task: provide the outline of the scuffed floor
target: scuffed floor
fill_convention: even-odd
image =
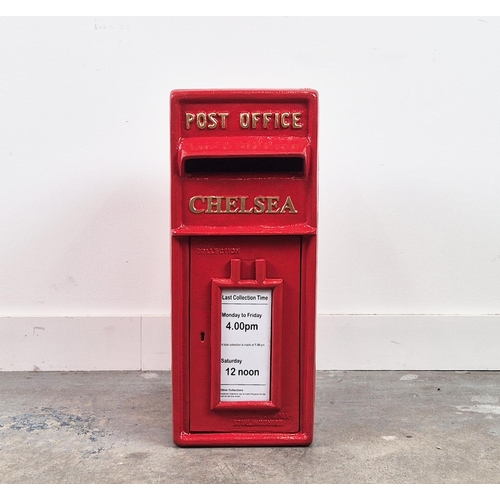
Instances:
[[[61,484],[209,483],[310,483],[349,484],[372,483],[467,483],[500,484],[500,374],[495,372],[318,372],[317,384],[315,439],[312,446],[304,448],[177,448],[171,441],[170,373],[161,372],[60,372],[0,373],[0,483]]]

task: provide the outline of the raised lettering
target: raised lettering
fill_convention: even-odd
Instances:
[[[293,214],[297,213],[297,211],[294,206],[292,200],[290,196],[288,196],[280,211],[280,213],[285,213],[288,211]]]
[[[199,196],[193,196],[189,201],[189,208],[191,212],[196,214],[203,213],[204,213],[205,209],[198,209],[195,204],[197,200],[201,201],[203,204],[205,200],[205,197]]]
[[[219,116],[221,120],[221,127],[222,129],[226,129],[226,118],[228,117],[229,113],[225,112],[223,113],[219,113]]]
[[[254,200],[254,205],[255,205],[254,209],[254,213],[259,214],[264,212],[266,207],[265,206],[264,201],[265,197],[256,197]]]
[[[272,113],[264,113],[262,114],[263,120],[263,128],[266,129],[268,128],[268,125],[272,116]]]
[[[207,127],[209,129],[214,129],[216,128],[218,123],[216,117],[216,113],[212,112],[208,114],[209,123]]]
[[[207,124],[207,117],[206,113],[198,113],[196,117],[197,128],[202,129],[206,128]]]
[[[189,211],[194,214],[259,214],[296,214],[298,212],[293,203],[291,196],[287,196],[283,204],[280,204],[280,196],[257,196],[253,199],[253,203],[248,202],[248,196],[220,196],[214,195],[204,196],[198,195],[190,198],[188,203]]]
[[[249,127],[250,123],[250,114],[248,113],[240,113],[240,124],[241,128],[246,129]]]
[[[235,213],[239,212],[239,208],[237,206],[238,197],[226,197],[225,200],[226,208],[225,212],[228,213]]]
[[[255,129],[260,118],[261,114],[259,113],[252,113],[252,128]]]
[[[194,121],[195,117],[195,115],[191,113],[186,113],[186,129],[190,129],[190,126],[193,121]]]
[[[249,214],[249,213],[253,213],[253,207],[251,207],[247,212],[246,207],[246,202],[248,198],[247,196],[242,196],[241,199],[241,209],[240,213]]]
[[[264,130],[271,128],[278,129],[285,129],[290,128],[295,129],[299,129],[303,128],[302,117],[302,113],[289,111],[282,112],[260,111],[242,112],[239,115],[239,124],[241,129],[255,129],[260,128]],[[190,130],[194,123],[199,130],[227,129],[229,118],[229,112],[214,112],[216,111],[207,112],[206,111],[194,113],[185,112],[185,129]]]
[[[273,196],[268,196],[267,199],[267,208],[266,213],[278,213],[279,209],[277,205],[279,200],[279,197]]]
[[[221,204],[223,196],[208,196],[207,199],[207,207],[205,211],[207,213],[222,213]]]
[[[300,122],[301,117],[301,113],[299,112],[295,112],[297,113],[292,113],[292,128],[296,129],[300,129],[302,128],[302,124]]]
[[[283,128],[287,128],[290,127],[290,122],[284,119],[286,118],[284,117],[289,118],[290,114],[289,112],[284,112],[286,113],[282,113],[281,118],[281,125]]]

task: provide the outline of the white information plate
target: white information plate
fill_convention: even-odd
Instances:
[[[220,398],[221,402],[238,401],[270,401],[270,393],[271,322],[272,310],[272,289],[266,289],[240,288],[238,289],[222,289],[221,340],[221,377]]]

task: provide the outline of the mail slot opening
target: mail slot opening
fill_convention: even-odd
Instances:
[[[184,170],[186,174],[190,175],[231,174],[280,174],[303,175],[304,171],[304,157],[298,156],[288,156],[284,157],[272,156],[255,156],[251,157],[211,157],[187,158],[184,162]]]

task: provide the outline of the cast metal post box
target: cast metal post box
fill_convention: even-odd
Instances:
[[[307,89],[294,90],[176,90],[171,93],[171,245],[172,271],[172,381],[174,442],[180,446],[304,446],[312,443],[313,431],[315,376],[315,317],[317,206],[317,92]]]

